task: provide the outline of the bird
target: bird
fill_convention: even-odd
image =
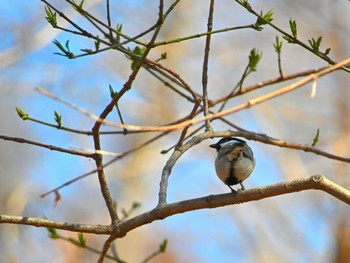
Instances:
[[[217,149],[217,156],[215,160],[215,168],[218,178],[230,188],[232,193],[238,192],[230,186],[240,184],[241,190],[245,190],[245,186],[241,183],[250,176],[253,171],[255,167],[256,161],[252,150],[245,141],[234,137],[227,137],[220,139],[216,144],[211,144],[209,147]]]

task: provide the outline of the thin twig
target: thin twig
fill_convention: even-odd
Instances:
[[[70,231],[72,232],[91,233],[99,235],[107,235],[113,233],[113,228],[108,225],[95,225],[87,224],[71,223],[51,220],[40,218],[16,216],[12,215],[0,215],[0,224],[7,223],[11,224],[28,225],[37,227],[41,227],[58,229]]]
[[[188,127],[185,127],[182,131],[179,139],[176,145],[176,147],[181,147],[183,144],[183,142],[186,137],[187,132],[190,127],[191,126],[186,126]],[[200,105],[200,101],[195,101],[194,105],[191,112],[189,116],[189,119],[191,119],[195,117],[195,114],[197,110]]]
[[[204,116],[205,116],[209,115],[208,104],[208,86],[207,88],[208,80],[208,70],[209,56],[211,39],[211,35],[212,34],[207,34],[206,39],[204,54],[204,59],[203,64],[202,75],[203,105],[203,110]],[[215,0],[211,0],[210,3],[208,19],[207,26],[207,32],[209,33],[212,31],[213,23],[213,16],[214,10]],[[205,131],[211,131],[212,129],[211,125],[210,124],[210,120],[206,120],[205,123]]]
[[[171,81],[176,83],[175,84],[179,85],[183,87],[181,83],[174,77],[171,77],[167,75],[164,71],[156,71],[154,67],[145,67],[145,70],[151,74],[154,77],[164,84],[164,86],[168,87],[170,89],[180,96],[184,98],[190,102],[194,103],[195,102],[194,99],[177,89],[170,83],[165,79],[163,77],[167,78]]]
[[[66,237],[59,234],[58,233],[56,237],[55,235],[55,239],[58,239],[63,240],[70,243],[71,244],[76,245],[76,246],[87,250],[96,254],[100,254],[101,251],[92,246],[87,246],[89,245],[84,244],[84,246],[83,246],[79,244],[79,240],[72,239],[71,237]],[[123,262],[124,263],[126,262],[121,261],[117,261],[118,259],[115,257],[111,255],[105,255],[105,258],[107,258],[117,262],[119,263]]]
[[[309,152],[338,161],[350,163],[350,157],[343,157],[326,152],[314,147],[307,145],[298,144],[285,142],[285,141],[273,138],[265,134],[255,133],[247,131],[217,131],[219,132],[214,132],[208,137],[234,137],[236,136],[245,138],[249,140],[259,141],[259,142],[285,148],[301,150],[305,152]]]
[[[113,35],[113,31],[111,30],[112,26],[110,14],[110,0],[107,0],[106,3],[106,11],[107,15],[108,27],[109,27],[108,29],[110,33],[109,34],[111,38],[110,40],[112,43]]]
[[[88,153],[74,150],[68,149],[63,148],[51,145],[41,143],[34,141],[33,141],[18,137],[13,137],[2,135],[0,135],[0,139],[10,141],[21,143],[29,144],[41,147],[41,148],[45,148],[50,150],[55,151],[66,153],[79,156],[90,158],[95,158],[95,153]]]
[[[292,39],[294,44],[297,44],[301,46],[315,55],[326,61],[331,65],[335,65],[338,64],[327,55],[323,52],[320,51],[316,52],[309,46],[297,38],[278,27],[272,23],[272,22],[265,19],[255,11],[253,10],[249,4],[247,5],[243,4],[241,0],[236,0],[234,1],[243,7],[247,10],[247,11],[251,13],[260,19],[261,19],[267,24],[285,36],[286,36],[290,39]],[[350,73],[350,69],[346,67],[348,65],[344,65],[340,68]]]
[[[110,235],[108,239],[106,240],[104,244],[101,253],[100,251],[100,256],[97,262],[98,263],[103,263],[104,259],[107,255],[107,253],[111,246],[113,242],[113,241],[118,237],[114,235]]]
[[[146,126],[126,125],[118,124],[110,122],[110,125],[128,129],[132,130],[165,131],[181,129],[187,126],[202,122],[208,120],[225,116],[242,110],[256,105],[271,99],[282,95],[290,92],[300,87],[321,77],[341,68],[342,68],[350,63],[350,58],[349,58],[334,65],[310,75],[305,78],[285,87],[282,88],[276,91],[271,92],[259,97],[252,99],[247,102],[217,113],[208,115],[200,118],[190,120],[186,120],[180,123],[172,125],[164,126]]]
[[[58,101],[63,104],[66,105],[71,108],[76,110],[92,119],[96,121],[102,122],[103,120],[98,117],[98,116],[93,114],[82,108],[72,103],[57,96],[42,88],[38,87],[36,87],[35,90],[40,93],[54,100]]]
[[[194,100],[198,100],[200,96],[196,93],[194,92],[190,86],[179,74],[172,70],[163,66],[163,65],[158,62],[152,60],[146,59],[146,62],[151,65],[159,68],[167,72],[171,75],[175,77],[176,79],[180,81],[184,88],[191,94],[194,99]]]
[[[260,82],[260,83],[252,85],[242,90],[241,94],[245,94],[253,91],[257,89],[271,85],[290,80],[297,78],[311,75],[321,71],[329,67],[323,67],[325,68],[309,70],[305,71],[284,76],[283,78],[279,77]],[[72,103],[65,100],[37,86],[36,90],[44,95],[49,97],[62,103],[78,111],[92,119],[96,121],[100,121],[109,126],[120,127],[116,123],[103,120],[99,119],[99,117],[89,112],[82,108],[77,106]],[[208,101],[210,107],[214,106],[226,100],[235,96],[235,93],[231,96],[227,96],[214,100]],[[135,133],[150,132],[153,130],[128,130],[128,133]],[[184,121],[189,119],[189,116],[185,116],[187,117],[182,118],[176,121],[171,124],[178,124]],[[200,114],[203,110],[201,109],[196,112],[196,115]],[[105,132],[108,133],[113,134],[113,132]],[[122,131],[118,133],[123,133]],[[99,133],[102,134],[102,132]]]
[[[161,42],[157,42],[153,45],[155,46],[157,46],[173,44],[189,40],[196,38],[199,38],[205,36],[231,31],[244,29],[253,28],[254,25],[253,24],[249,24],[249,25],[240,26],[227,28],[216,30],[211,31],[188,36],[176,38],[177,39],[166,40]]]
[[[286,81],[301,77],[309,76],[310,75],[318,72],[324,69],[329,68],[327,67],[322,67],[324,68],[309,70],[305,71],[288,75],[281,77],[280,75],[279,77],[260,82],[251,86],[247,87],[240,92],[240,95],[242,95],[258,89],[264,87],[280,83]],[[233,97],[237,95],[237,93],[233,93],[232,95],[231,92],[228,96],[211,101],[210,102],[211,105],[215,105]]]

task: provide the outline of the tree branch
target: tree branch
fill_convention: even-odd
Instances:
[[[308,178],[298,179],[292,181],[279,183],[271,185],[241,191],[235,194],[230,193],[215,195],[210,195],[202,197],[159,206],[152,210],[139,215],[127,220],[118,223],[118,227],[115,226],[79,224],[74,224],[49,220],[45,219],[27,217],[4,215],[0,215],[0,224],[4,223],[25,225],[29,225],[39,227],[46,227],[71,231],[76,232],[90,233],[106,235],[113,235],[111,238],[117,237],[118,238],[124,237],[127,233],[134,229],[157,220],[161,220],[173,215],[201,209],[209,209],[231,205],[235,205],[255,201],[262,200],[271,197],[308,190],[320,190],[333,196],[346,204],[350,205],[350,191],[344,188],[321,175],[315,175]]]
[[[205,117],[209,114],[208,103],[208,86],[207,88],[208,80],[208,72],[209,56],[211,40],[211,34],[206,35],[206,40],[204,54],[204,58],[202,72],[202,86],[203,96],[202,94],[203,100],[203,111]],[[207,31],[209,34],[212,30],[213,24],[213,20],[214,6],[215,0],[211,0],[210,3],[208,19],[207,26]],[[205,123],[205,131],[211,131],[212,129],[211,125],[210,124],[210,120],[206,120]]]
[[[199,198],[182,201],[175,203],[159,206],[155,209],[130,219],[120,224],[119,227],[120,233],[126,233],[133,229],[152,222],[156,220],[161,220],[173,215],[201,209],[223,207],[223,206],[240,204],[248,202],[261,200],[266,198],[302,191],[314,189],[315,190],[321,190],[350,205],[350,191],[340,186],[321,175],[317,175],[307,178],[294,180],[289,182],[284,182],[262,187],[241,191],[234,195],[232,193],[216,195],[211,195]]]
[[[124,124],[119,124],[111,122],[108,124],[122,128],[125,128],[129,130],[158,131],[166,131],[180,129],[194,124],[228,115],[256,105],[271,99],[282,95],[290,92],[302,86],[334,71],[342,68],[350,64],[350,58],[348,58],[332,66],[326,68],[308,76],[303,79],[289,85],[280,89],[250,100],[247,102],[217,113],[208,115],[200,118],[188,120],[182,122],[177,124],[165,126],[140,126]]]
[[[76,224],[45,219],[39,218],[27,217],[8,215],[0,215],[0,224],[6,223],[11,224],[28,225],[38,227],[42,227],[58,229],[70,231],[75,232],[89,233],[98,234],[109,234],[113,231],[111,226],[103,225]]]
[[[169,178],[173,167],[181,156],[183,154],[192,147],[209,138],[220,137],[234,137],[236,136],[265,143],[282,147],[302,150],[306,152],[311,152],[333,159],[345,162],[350,162],[350,158],[341,157],[320,150],[314,147],[309,146],[305,145],[294,144],[290,144],[280,140],[272,138],[266,135],[251,132],[241,131],[220,131],[216,132],[210,131],[199,135],[195,136],[186,143],[180,148],[176,148],[168,160],[162,171],[159,194],[158,206],[162,206],[166,204],[167,189],[168,183]]]
[[[11,137],[3,135],[0,135],[0,139],[4,140],[13,141],[18,143],[22,143],[29,144],[37,146],[51,150],[70,154],[75,155],[81,156],[89,158],[93,158],[95,157],[95,153],[89,153],[73,150],[63,148],[51,145],[41,143],[33,141],[18,137]]]

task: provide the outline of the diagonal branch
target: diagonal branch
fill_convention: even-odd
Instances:
[[[106,240],[104,244],[98,260],[97,263],[103,263],[105,256],[106,258],[107,253],[113,242],[113,241],[118,237],[114,235],[110,235],[108,239]]]
[[[247,102],[217,113],[208,115],[200,118],[188,120],[182,122],[177,124],[165,126],[141,126],[111,123],[113,122],[107,123],[113,126],[117,126],[122,128],[126,128],[131,130],[156,131],[167,131],[179,129],[198,123],[209,120],[225,116],[242,110],[256,105],[282,95],[290,92],[302,86],[334,71],[342,68],[350,64],[350,57],[332,66],[326,68],[308,76],[303,79],[296,82],[292,84],[282,88],[276,91],[271,92],[259,97],[252,99]]]
[[[0,135],[0,139],[4,140],[13,141],[18,143],[22,143],[29,144],[37,146],[51,150],[70,154],[75,155],[81,156],[89,158],[93,158],[95,157],[95,153],[87,153],[85,152],[68,149],[63,148],[51,145],[49,145],[41,143],[34,141],[28,140],[23,138],[15,137],[11,137],[3,135]]]
[[[95,122],[95,124],[92,129],[93,135],[94,147],[96,151],[101,151],[100,135],[99,134],[102,123],[100,120],[105,120],[114,107],[125,93],[130,90],[133,83],[137,75],[152,47],[160,31],[160,29],[163,23],[163,3],[164,2],[160,1],[159,14],[157,25],[158,25],[152,37],[140,59],[121,90],[117,93],[109,104],[105,108],[99,116],[99,120]],[[102,155],[96,155],[95,159],[101,191],[103,196],[111,218],[112,224],[116,223],[119,219],[113,204],[103,167],[103,160]]]

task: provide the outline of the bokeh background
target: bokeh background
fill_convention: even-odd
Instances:
[[[307,191],[224,208],[196,211],[179,215],[141,227],[115,243],[120,258],[128,262],[140,262],[166,238],[169,242],[167,252],[155,258],[154,262],[349,262],[350,230],[349,207],[321,191]],[[55,129],[30,122],[23,122],[16,114],[15,107],[20,107],[33,118],[54,123],[54,110],[63,115],[63,126],[90,131],[94,121],[72,109],[37,92],[35,87],[41,87],[97,115],[110,100],[108,84],[119,90],[131,72],[130,62],[123,54],[112,52],[71,60],[52,54],[58,51],[52,42],[55,38],[63,43],[69,39],[72,51],[77,52],[82,48],[93,48],[93,42],[53,29],[46,21],[44,6],[40,1],[0,1],[0,134],[20,137],[62,147],[93,148],[92,138]],[[40,217],[76,223],[109,224],[109,217],[101,195],[96,175],[92,175],[61,190],[62,201],[54,207],[54,196],[40,198],[41,194],[94,168],[94,161],[31,146],[0,140],[0,214]],[[317,130],[320,130],[319,148],[341,156],[350,156],[349,143],[350,75],[342,70],[317,81],[317,93],[315,98],[310,97],[311,83],[296,91],[255,107],[226,117],[243,128],[295,143],[311,144]],[[273,44],[278,33],[266,25],[263,31],[242,30],[213,35],[210,55],[209,76],[209,98],[215,99],[226,95],[240,79],[248,60],[249,52],[253,47],[264,53],[256,72],[247,79],[245,86],[278,77],[277,58]],[[323,36],[321,49],[331,48],[330,56],[337,62],[350,55],[350,1],[336,0],[250,1],[254,10],[274,10],[274,23],[287,31],[289,18],[297,21],[299,38],[305,42],[309,39]],[[174,132],[154,143],[106,168],[112,194],[120,209],[129,209],[135,201],[141,204],[133,215],[152,209],[157,203],[158,186],[162,169],[170,153],[162,155],[161,151],[175,145],[180,132]],[[254,150],[257,161],[256,169],[244,185],[249,188],[320,174],[349,189],[349,165],[312,154],[266,145],[252,141],[250,145]],[[0,262],[95,262],[98,256],[61,240],[51,240],[46,229],[14,225],[0,225]],[[131,124],[156,125],[176,120],[190,112],[191,104],[179,97],[142,69],[132,88],[121,100],[120,105],[125,121]],[[179,160],[170,177],[168,202],[227,192],[228,188],[217,179],[213,165],[215,152],[208,147],[210,139],[191,149]],[[151,52],[150,57],[156,59],[165,51],[169,58],[161,62],[181,75],[197,92],[201,93],[201,78],[205,37],[160,47]],[[159,36],[160,41],[205,32],[210,1],[193,1],[183,0],[169,16]],[[111,1],[112,24],[123,24],[123,32],[131,36],[138,34],[153,25],[157,18],[158,1]],[[298,46],[283,42],[282,61],[284,73],[288,74],[326,66],[325,62]],[[218,29],[254,23],[256,19],[233,1],[216,1],[213,29]],[[154,133],[123,136],[105,136],[102,143],[104,150],[121,153],[151,138]],[[228,108],[288,84],[285,83],[261,89],[230,101]],[[97,17],[105,19],[105,1],[86,0],[84,6]],[[51,1],[76,22],[91,28],[87,23],[63,1]],[[86,235],[88,245],[100,249],[106,237]],[[216,120],[213,124],[214,130],[228,130],[228,126]],[[63,236],[76,237],[74,233],[59,231]],[[118,121],[116,112],[111,120]],[[167,8],[172,1],[165,1]]]

